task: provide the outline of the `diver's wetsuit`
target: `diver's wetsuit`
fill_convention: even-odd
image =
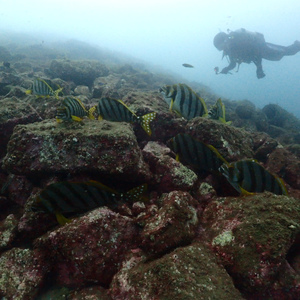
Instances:
[[[227,67],[223,68],[220,73],[226,74],[235,67],[237,63],[240,64],[243,62],[246,63],[254,62],[257,68],[256,72],[259,79],[265,76],[262,67],[262,58],[267,60],[276,61],[280,60],[284,56],[293,55],[300,51],[300,42],[298,41],[291,45],[286,47],[265,42],[264,36],[262,34],[248,31],[242,28],[238,30],[230,32],[224,44],[223,57],[227,55],[229,57],[230,63]]]

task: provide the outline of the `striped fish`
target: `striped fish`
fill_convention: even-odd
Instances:
[[[185,84],[175,84],[171,86],[167,85],[163,87],[159,90],[164,97],[164,99],[169,106],[170,111],[174,111],[186,119],[189,120],[196,117],[203,117],[207,116],[207,110],[206,105],[203,99],[196,94],[192,89]]]
[[[46,212],[55,214],[58,222],[63,225],[71,221],[62,214],[81,213],[103,206],[108,206],[112,208],[116,207],[119,201],[129,202],[138,201],[142,199],[147,187],[145,184],[131,190],[125,193],[120,193],[112,189],[97,181],[73,182],[68,182],[64,181],[48,185],[36,198],[30,209],[35,212]]]
[[[208,118],[221,121],[223,123],[230,125],[231,123],[231,121],[226,122],[225,115],[225,107],[220,98],[219,98],[215,104],[215,105],[211,107],[211,108],[208,112]]]
[[[91,119],[95,119],[93,112],[95,111],[95,107],[93,107],[89,110],[86,110],[86,109],[83,104],[79,99],[71,97],[66,97],[62,102],[62,106],[57,109],[57,113],[56,118],[57,122],[68,121],[72,120],[77,121],[82,121],[83,117],[87,116]]]
[[[224,158],[220,154],[212,145],[208,145],[202,142],[195,139],[187,134],[179,134],[167,142],[172,150],[176,153],[176,160],[184,160],[188,164],[196,169],[201,171],[203,170],[211,172],[218,172],[220,167],[224,164],[228,164]]]
[[[224,165],[220,167],[220,171],[231,185],[237,190],[240,194],[245,195],[253,193],[261,193],[267,191],[280,195],[288,195],[287,190],[283,181],[278,177],[273,175],[254,160],[242,160],[228,165]]]
[[[58,98],[59,93],[61,93],[62,89],[60,86],[46,79],[36,78],[33,83],[32,88],[32,90],[30,90],[26,91],[27,94],[31,94],[39,96],[53,96],[57,98]]]
[[[107,97],[102,97],[97,105],[97,111],[99,116],[98,119],[100,120],[104,119],[106,120],[118,122],[122,122],[139,123],[148,135],[151,136],[152,131],[151,130],[150,123],[156,118],[156,113],[152,112],[142,116],[138,116],[134,113],[120,100],[115,99]]]

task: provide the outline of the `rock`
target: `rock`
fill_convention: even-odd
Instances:
[[[0,222],[0,252],[4,249],[6,249],[11,246],[12,243],[16,235],[17,231],[17,227],[18,221],[14,215],[12,214],[11,214],[7,216],[6,219]]]
[[[296,189],[300,189],[300,160],[293,154],[287,150],[283,148],[278,148],[269,155],[267,162],[267,168],[272,172],[277,174],[281,177],[292,187]]]
[[[74,91],[74,92],[76,95],[80,95],[89,96],[90,94],[89,88],[88,86],[80,85],[76,87]]]
[[[89,120],[87,119],[82,122],[74,122],[57,124],[54,120],[47,120],[37,123],[25,125],[18,125],[15,129],[8,145],[8,151],[3,163],[3,169],[15,174],[24,174],[34,176],[37,174],[40,176],[56,173],[64,173],[92,172],[108,176],[116,176],[116,178],[143,183],[148,180],[150,175],[148,166],[144,162],[134,134],[131,125],[127,123],[122,123],[103,121]]]
[[[50,67],[47,72],[49,76],[52,76],[52,78],[60,78],[66,81],[73,81],[77,85],[86,85],[91,87],[95,79],[102,76],[107,76],[109,72],[106,66],[101,63],[97,61],[91,61],[87,60],[83,61],[77,61],[57,60],[53,60],[50,65]]]
[[[160,254],[167,252],[176,247],[190,243],[196,234],[196,230],[199,220],[199,204],[189,193],[180,191],[175,191],[168,194],[164,194],[162,197],[162,206],[154,216],[146,220],[146,223],[141,234],[142,242],[141,246],[146,252]]]
[[[235,288],[231,279],[225,270],[218,263],[214,255],[205,247],[198,242],[190,246],[179,248],[168,254],[156,260],[147,262],[141,262],[131,265],[130,263],[115,275],[111,285],[110,294],[111,298],[115,300],[128,299],[140,300],[145,299],[153,300],[158,299],[225,299],[243,299],[238,290]]]
[[[242,119],[251,119],[255,113],[255,105],[249,101],[245,100],[244,101],[240,101],[235,110],[236,114]]]
[[[85,288],[78,291],[75,291],[69,294],[67,298],[69,300],[90,300],[94,299],[105,300],[111,300],[111,299],[108,295],[108,291],[100,286],[92,286],[94,287]]]
[[[12,98],[7,98],[0,100],[0,141],[1,139],[0,148],[0,158],[5,154],[8,141],[10,138],[12,133],[15,126],[21,124],[26,124],[38,121],[39,120],[39,116],[35,110],[26,103],[14,97]]]
[[[14,248],[6,252],[0,257],[0,294],[3,298],[1,299],[35,299],[39,290],[41,287],[46,275],[49,270],[49,262],[39,251],[35,250],[16,248]]]
[[[153,174],[155,174],[154,178],[156,186],[156,189],[162,192],[169,192],[175,190],[184,190],[188,191],[192,188],[197,180],[197,176],[194,172],[175,160],[170,156],[171,152],[170,149],[156,142],[150,142],[143,148],[143,156],[146,162],[149,166]]]
[[[12,201],[21,206],[24,206],[27,200],[31,193],[33,187],[31,182],[24,176],[17,176],[13,174],[11,174],[7,179],[6,183],[6,187],[5,191],[8,196],[11,200]]]
[[[0,72],[0,84],[1,86],[10,85],[19,85],[21,83],[21,79],[18,75],[11,73],[4,72]],[[2,93],[1,93],[2,95],[4,94]]]
[[[122,216],[113,212],[107,208],[99,208],[88,213],[84,216],[73,221],[45,235],[35,241],[35,248],[44,252],[53,262],[53,276],[60,285],[71,287],[77,287],[82,286],[88,283],[97,283],[106,286],[109,284],[113,276],[121,267],[122,262],[127,252],[131,249],[137,247],[138,238],[138,229],[130,218]]]
[[[299,132],[300,128],[300,120],[293,115],[282,108],[278,105],[274,104],[267,104],[262,110],[266,115],[270,124],[279,127],[283,128],[287,130],[294,130]]]
[[[0,47],[0,59],[1,63],[2,61],[6,62],[4,61],[10,61],[12,59],[12,55],[10,53],[5,47],[1,46]]]
[[[270,136],[265,133],[261,132],[256,132],[252,133],[253,142],[254,158],[265,162],[267,159],[268,155],[274,151],[279,144],[276,140],[271,138]]]
[[[299,200],[282,196],[274,195],[270,193],[266,193],[240,198],[222,198],[210,202],[205,209],[203,213],[202,225],[203,227],[202,239],[206,240],[218,255],[226,269],[233,279],[237,288],[242,292],[247,299],[268,299],[268,295],[273,292],[278,284],[278,276],[282,275],[283,269],[287,262],[286,257],[300,233],[300,205]],[[300,292],[297,287],[300,284],[299,277],[290,288],[289,295],[294,299],[300,298]],[[255,294],[257,297],[250,297]],[[283,289],[280,293],[284,294]]]
[[[17,70],[19,74],[20,73],[30,73],[32,70],[32,64],[28,62],[17,62],[13,64],[13,68]]]
[[[191,134],[194,138],[211,145],[215,147],[226,160],[230,162],[253,157],[253,141],[250,133],[235,127],[228,125],[223,124],[219,122],[205,118],[199,117],[191,120],[187,123],[186,128],[186,133]]]

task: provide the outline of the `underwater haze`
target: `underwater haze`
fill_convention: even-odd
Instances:
[[[6,1],[0,0],[0,29],[39,36],[45,45],[51,40],[76,39],[126,54],[182,76],[186,80],[199,82],[206,85],[219,95],[234,100],[248,99],[260,108],[269,103],[276,103],[300,118],[300,53],[293,56],[285,57],[280,61],[272,62],[263,60],[263,67],[266,77],[262,79],[256,79],[256,69],[254,64],[242,64],[238,73],[234,70],[231,75],[215,75],[214,67],[222,68],[228,65],[226,58],[222,59],[222,53],[216,50],[212,43],[214,36],[220,31],[235,30],[240,28],[263,33],[266,41],[271,43],[287,46],[300,39],[300,0],[283,1],[279,0],[226,1],[220,0],[201,1],[191,0],[180,1],[160,0],[143,1],[123,0],[109,0],[105,1],[89,0],[82,1],[76,0],[51,1],[17,0]],[[183,68],[182,63],[192,64],[195,68]]]

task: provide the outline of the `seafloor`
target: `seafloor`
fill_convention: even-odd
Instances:
[[[144,64],[74,41],[56,48],[39,45],[0,47],[0,123],[0,299],[205,299],[300,299],[300,120],[277,105],[270,104],[259,110],[249,101],[232,101],[221,98],[226,108],[226,119],[232,121],[231,125],[200,117],[188,121],[171,112],[158,91],[161,86],[181,82],[176,77],[153,70]],[[268,192],[241,197],[217,174],[197,171],[188,165],[178,161],[166,142],[179,133],[188,133],[207,144],[212,144],[229,163],[244,159],[254,159],[275,175],[283,179],[289,196],[278,195]],[[82,181],[95,180],[119,191],[127,191],[142,184],[147,184],[148,190],[142,201],[121,203],[115,208],[107,206],[71,216],[71,222],[62,226],[57,223],[55,215],[32,211],[31,205],[42,190],[49,184],[62,181]],[[93,120],[86,118],[81,122],[56,122],[55,115],[63,97],[39,97],[25,92],[32,87],[33,80],[38,77],[49,79],[63,87],[63,94],[79,97],[87,108],[93,107],[103,95],[119,99],[140,116],[155,110],[157,117],[151,124],[152,135],[148,136],[139,124]],[[200,84],[186,82],[199,94],[210,108],[219,97]]]

